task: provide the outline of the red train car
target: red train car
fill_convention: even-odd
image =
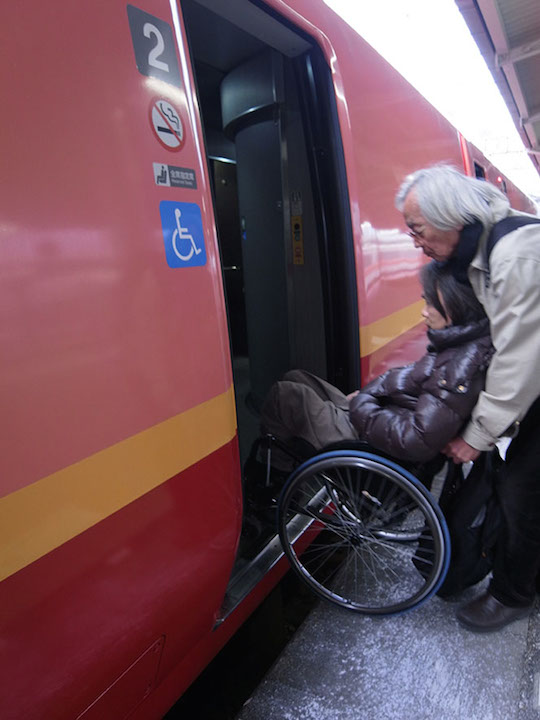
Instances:
[[[287,570],[273,533],[259,547],[240,537],[243,519],[241,465],[258,430],[257,410],[269,386],[289,367],[305,367],[349,391],[390,365],[415,358],[424,348],[416,274],[422,259],[406,235],[392,196],[404,175],[421,166],[444,160],[474,171],[476,162],[490,179],[491,167],[419,94],[321,0],[228,0],[146,0],[142,3],[99,3],[83,9],[78,3],[22,1],[4,7],[3,181],[0,229],[1,405],[0,465],[2,718],[32,720],[160,718]],[[517,208],[527,200],[505,181]]]
[[[463,137],[461,137],[465,171],[471,176],[486,180],[500,189],[508,196],[511,206],[522,211],[537,215],[537,209],[535,203],[518,188],[496,167],[485,157],[481,151]]]

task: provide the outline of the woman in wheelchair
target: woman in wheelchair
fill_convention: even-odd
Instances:
[[[263,406],[261,416],[261,435],[275,437],[279,442],[271,451],[271,467],[282,474],[290,472],[298,462],[293,458],[306,456],[327,446],[350,440],[362,440],[376,450],[405,463],[424,464],[437,458],[447,442],[457,435],[470,414],[484,385],[486,370],[493,352],[489,331],[489,322],[470,286],[460,283],[434,261],[421,268],[420,277],[425,305],[422,315],[427,328],[428,345],[426,354],[419,360],[404,367],[390,369],[360,390],[347,395],[323,380],[303,370],[292,370],[271,388]],[[246,476],[256,462],[253,452],[246,468]],[[266,461],[260,449],[258,461]]]
[[[405,367],[391,369],[349,396],[318,377],[300,370],[291,371],[272,387],[261,412],[261,428],[264,440],[255,446],[246,465],[246,493],[263,479],[263,502],[277,498],[277,523],[281,545],[295,572],[318,595],[352,611],[374,614],[392,614],[416,607],[440,589],[450,562],[450,540],[442,512],[424,486],[444,463],[441,451],[467,420],[484,385],[485,374],[493,352],[488,321],[471,288],[460,283],[433,262],[423,267],[420,274],[425,304],[423,314],[429,343],[424,357]],[[301,463],[281,491],[283,480]],[[357,448],[359,440],[369,448]]]

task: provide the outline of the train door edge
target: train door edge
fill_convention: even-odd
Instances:
[[[241,14],[210,0],[180,0],[195,77],[211,178],[229,324],[241,462],[245,464],[259,432],[261,407],[270,388],[287,370],[302,366],[346,391],[359,387],[360,375],[357,296],[352,229],[344,156],[331,71],[315,41],[261,3],[250,3],[250,26],[247,30]],[[275,535],[273,515],[248,505],[233,578],[267,546]]]

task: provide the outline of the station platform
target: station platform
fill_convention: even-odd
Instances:
[[[530,617],[516,622],[496,633],[476,634],[461,628],[454,616],[458,606],[482,590],[485,582],[450,600],[433,597],[417,609],[397,616],[374,617],[355,614],[322,601],[313,609],[255,692],[246,702],[236,720],[540,720],[540,604],[538,600]]]

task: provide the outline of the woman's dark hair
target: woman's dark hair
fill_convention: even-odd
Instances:
[[[443,317],[454,325],[463,325],[486,318],[485,311],[475,295],[470,285],[458,282],[450,272],[441,268],[437,262],[433,261],[421,267],[420,280],[423,287],[423,292],[426,302],[434,307]],[[444,308],[439,299],[439,292],[444,302]]]

